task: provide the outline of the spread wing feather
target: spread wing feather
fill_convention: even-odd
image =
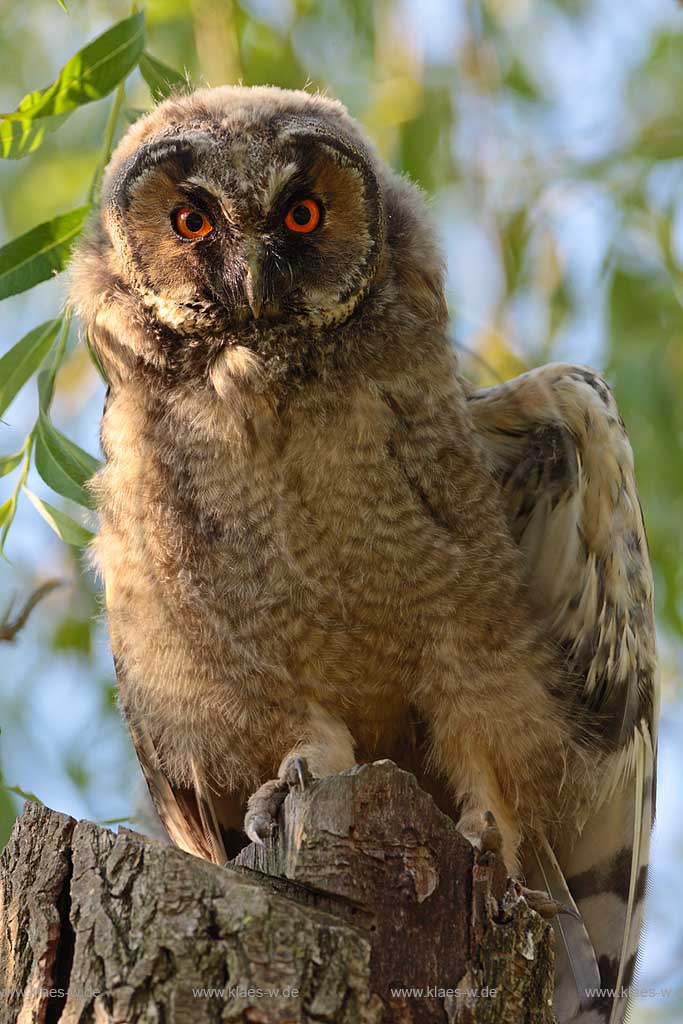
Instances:
[[[652,576],[630,445],[609,387],[595,372],[583,367],[554,363],[499,386],[468,392],[470,411],[492,471],[502,489],[510,527],[525,556],[530,590],[548,615],[549,631],[565,657],[567,687],[577,727],[589,734],[596,746],[596,771],[599,775],[599,796],[581,829],[570,827],[553,840],[554,854],[583,917],[597,955],[603,991],[590,997],[590,1007],[577,1018],[586,1024],[605,1021],[617,1024],[625,1019],[641,928],[650,836],[655,804],[656,725],[658,706]]]

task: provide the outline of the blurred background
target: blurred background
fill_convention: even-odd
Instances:
[[[633,1024],[683,1020],[683,809],[679,788],[683,767],[683,12],[673,0],[375,0],[148,0],[148,51],[199,83],[263,83],[324,89],[343,100],[365,126],[385,157],[427,189],[448,260],[450,309],[466,372],[487,384],[552,359],[588,363],[603,370],[615,392],[632,439],[655,571],[664,697],[660,741],[660,785],[648,923]],[[140,777],[131,745],[116,710],[114,675],[99,600],[99,584],[78,555],[59,540],[23,497],[0,564],[0,615],[49,577],[66,581],[41,603],[13,642],[0,643],[0,846],[5,840],[26,791],[60,811],[101,821],[134,816]],[[111,98],[78,110],[36,153],[21,161],[0,161],[0,244],[85,201],[101,146]],[[66,14],[55,0],[0,1],[0,109],[13,110],[27,91],[47,85],[72,53],[130,11],[128,3],[68,0]],[[74,328],[57,386],[52,418],[67,435],[96,456],[103,386]],[[65,283],[58,277],[0,306],[0,354],[34,326],[57,314]],[[14,401],[0,426],[0,454],[18,451],[37,414],[36,384],[32,380]],[[120,129],[152,103],[148,88],[136,70],[128,81]],[[40,495],[56,500],[32,470],[28,484]],[[0,479],[0,505],[11,492],[14,480]]]

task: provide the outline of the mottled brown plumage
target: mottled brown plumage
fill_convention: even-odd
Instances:
[[[157,808],[173,840],[187,850],[220,863],[244,842],[242,824],[250,793],[249,833],[266,834],[300,756],[315,777],[386,756],[411,769],[475,840],[492,810],[500,828],[507,867],[570,899],[563,879],[582,871],[584,897],[627,845],[638,778],[641,793],[651,790],[655,705],[651,581],[628,444],[605,385],[586,370],[551,367],[502,388],[475,393],[460,377],[447,335],[442,264],[422,194],[383,165],[339,103],[304,93],[225,87],[170,99],[132,127],[113,156],[104,184],[101,213],[74,261],[72,296],[111,382],[101,434],[107,464],[93,483],[102,525],[96,542],[124,710]],[[287,230],[284,215],[307,196],[321,206],[321,224],[308,235]],[[568,955],[580,958],[575,978],[591,979],[591,952],[580,922],[566,926]],[[199,210],[214,227],[204,238],[182,239],[172,225],[180,207]],[[625,929],[632,946],[638,923],[627,929],[621,921],[597,950],[608,979]],[[601,834],[596,814],[609,804],[616,816],[614,834]],[[634,889],[629,869],[612,887],[620,899]],[[604,914],[592,915],[588,897],[583,918],[598,936]],[[642,859],[651,813],[646,807],[636,858]],[[569,983],[565,1016],[578,1008]]]

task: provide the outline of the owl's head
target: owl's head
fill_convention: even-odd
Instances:
[[[202,374],[225,346],[243,346],[283,365],[314,359],[322,334],[329,344],[330,335],[371,312],[381,317],[406,287],[414,294],[417,316],[444,318],[440,265],[419,192],[396,176],[382,163],[340,103],[321,96],[270,88],[221,87],[167,100],[130,129],[115,152],[106,173],[97,223],[74,259],[72,295],[107,369],[116,377],[137,362]]]

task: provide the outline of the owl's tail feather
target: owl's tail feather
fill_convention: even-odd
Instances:
[[[627,1019],[643,916],[651,828],[654,815],[654,752],[647,725],[643,721],[629,745],[612,755],[601,800],[596,804],[579,835],[560,837],[552,850],[543,837],[527,844],[524,865],[528,883],[545,889],[554,897],[569,906],[578,908],[582,921],[562,917],[552,920],[557,939],[554,1011],[562,1024],[622,1024]]]
[[[632,743],[614,757],[614,770],[611,787],[586,824],[573,848],[559,858],[597,954],[601,979],[589,1010],[578,1018],[578,1024],[623,1024],[628,1015],[644,909],[651,830],[654,817],[654,751],[647,726],[641,722],[641,730],[636,730]]]
[[[224,844],[223,835],[215,811],[213,794],[195,765],[193,763],[194,787],[185,787],[172,784],[166,775],[151,737],[144,724],[128,720],[140,764],[160,820],[172,842],[186,852],[219,865],[225,864],[228,859]],[[117,666],[120,681],[123,675]]]
[[[633,782],[635,789],[633,804],[633,840],[623,936],[616,986],[616,992],[620,993],[625,981],[629,983],[631,979],[627,974],[633,975],[641,927],[642,908],[638,905],[644,899],[644,892],[638,893],[638,883],[641,870],[647,871],[650,833],[653,818],[652,807],[647,805],[649,788],[646,782],[646,753],[644,744],[638,744],[636,749]],[[620,1024],[620,1006],[627,1010],[628,998],[622,999],[617,995],[614,1001],[610,1018],[610,1024]]]
[[[552,922],[556,937],[556,984],[554,998],[554,1011],[561,1022],[573,1020],[580,1010],[587,1008],[592,998],[591,994],[600,984],[600,975],[594,949],[564,875],[550,846],[544,836],[536,835],[528,845],[527,884],[531,875],[535,883],[560,903],[576,911],[576,917],[558,913]]]
[[[197,807],[206,841],[211,851],[211,859],[215,864],[224,865],[228,859],[224,844],[221,827],[219,823],[214,802],[214,796],[202,772],[193,761],[192,767],[194,778],[194,790]]]

